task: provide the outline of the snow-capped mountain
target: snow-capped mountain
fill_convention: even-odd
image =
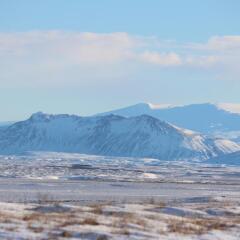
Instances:
[[[129,107],[123,108],[100,114],[99,115],[117,114],[122,116],[129,117],[137,116],[143,114],[147,114],[154,117],[168,122],[183,128],[189,129],[206,134],[213,134],[216,136],[226,137],[230,139],[239,139],[240,135],[240,105],[234,104],[212,104],[208,103],[202,104],[195,104],[182,106],[160,105],[156,105],[144,103],[140,103]]]
[[[0,131],[0,153],[5,154],[13,153],[18,153],[26,151],[50,151],[73,152],[100,155],[118,156],[139,157],[149,157],[163,159],[173,159],[194,158],[205,159],[219,155],[240,150],[240,146],[233,142],[221,139],[208,138],[190,131],[182,129],[147,115],[143,115],[129,118],[115,115],[88,117],[81,117],[73,115],[52,115],[41,113],[35,113],[28,120],[16,123]]]

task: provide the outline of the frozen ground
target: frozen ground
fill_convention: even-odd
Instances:
[[[18,240],[29,239],[72,239],[103,240],[114,239],[118,240],[129,239],[149,240],[153,239],[174,240],[184,239],[193,240],[197,239],[208,240],[238,240],[240,237],[240,209],[239,202],[229,201],[214,199],[210,201],[200,201],[166,202],[151,201],[139,204],[119,203],[110,203],[87,205],[52,204],[47,203],[42,199],[41,203],[37,204],[26,204],[0,203],[0,239],[14,239]]]
[[[89,240],[120,239],[200,239],[204,240],[221,239],[240,239],[240,166],[212,165],[200,163],[191,163],[182,161],[174,162],[160,161],[155,159],[115,158],[74,154],[50,153],[29,153],[23,156],[0,156],[0,239],[85,239]]]
[[[46,153],[34,152],[25,155],[9,156],[0,156],[0,178],[34,179],[45,180],[53,179],[58,180],[87,180],[110,181],[150,182],[192,183],[238,184],[240,177],[240,167],[226,165],[206,164],[197,162],[177,161],[162,161],[157,159],[143,158],[134,158],[112,157],[97,156],[77,154],[58,153],[50,152]]]

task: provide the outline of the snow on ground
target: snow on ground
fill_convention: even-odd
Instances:
[[[79,154],[75,154],[48,152],[43,153],[39,152],[33,152],[25,155],[20,155],[0,156],[0,178],[17,178],[40,179],[78,180],[124,181],[141,182],[151,182],[202,183],[218,183],[226,184],[239,182],[240,172],[240,167],[228,165],[226,158],[222,165],[210,164],[202,162],[176,161],[162,161],[157,159],[145,158],[110,157]]]
[[[0,239],[27,240],[59,239],[114,240],[144,240],[158,239],[165,240],[235,240],[240,239],[240,166],[209,164],[200,162],[174,161],[161,161],[157,159],[141,158],[123,158],[60,153],[35,153],[15,156],[0,156]]]
[[[169,202],[167,203],[150,201],[143,204],[133,204],[123,203],[119,204],[109,203],[105,203],[89,205],[70,205],[54,203],[48,203],[46,199],[42,199],[39,204],[24,204],[0,203],[0,239],[7,239],[76,239],[97,240],[118,239],[116,240],[131,239],[161,239],[165,240],[169,239],[173,240],[184,239],[192,240],[196,239],[212,240],[216,239],[220,240],[235,239],[240,239],[240,207],[238,202],[218,201],[215,199],[209,202],[198,202],[191,203],[183,202],[179,203]]]

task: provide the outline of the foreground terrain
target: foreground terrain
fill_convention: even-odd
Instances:
[[[1,239],[84,239],[94,240],[121,239],[207,239],[240,239],[240,208],[239,203],[220,199],[212,199],[208,201],[201,201],[201,199],[195,199],[183,202],[171,201],[167,203],[153,200],[136,204],[122,203],[98,203],[87,205],[60,204],[49,201],[46,197],[39,200],[39,204],[23,204],[1,203],[0,220],[0,235]]]
[[[222,165],[196,162],[178,161],[171,162],[152,159],[107,157],[72,154],[35,152],[16,156],[0,156],[0,239],[75,239],[97,240],[112,239],[207,239],[240,239],[240,170],[239,166]]]

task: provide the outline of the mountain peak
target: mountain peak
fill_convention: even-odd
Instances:
[[[40,111],[39,112],[33,113],[30,118],[32,120],[38,120],[47,119],[51,116],[48,114],[44,113]]]

